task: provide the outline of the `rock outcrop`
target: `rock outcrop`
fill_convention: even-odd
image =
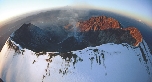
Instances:
[[[88,20],[86,21],[78,22],[78,27],[80,28],[77,28],[81,31],[87,31],[92,30],[96,31],[99,30],[103,30],[111,28],[117,29],[115,28],[121,28],[121,27],[120,23],[116,20],[110,17],[102,16],[98,16],[100,17],[92,17]]]
[[[142,43],[142,36],[140,32],[137,28],[133,27],[131,27],[123,28],[119,22],[115,19],[110,17],[102,16],[98,16],[100,17],[92,17],[88,20],[79,22],[76,24],[76,26],[78,30],[78,31],[83,32],[92,31],[96,31],[110,29],[121,29],[126,31],[130,31],[131,36],[136,40],[136,43],[135,41],[134,46],[137,46],[141,41]],[[74,28],[72,28],[73,26],[69,24],[66,26],[65,25],[65,29],[71,30]]]
[[[40,50],[41,52],[41,49],[45,49],[49,43],[48,40],[49,42],[49,38],[46,32],[43,31],[43,30],[36,26],[30,23],[28,24],[23,24],[19,29],[14,32],[14,34],[12,34],[11,39],[14,39],[12,40],[19,44],[24,48],[29,48],[27,49],[39,51]]]
[[[132,35],[132,37],[136,39],[136,43],[135,41],[134,46],[137,46],[141,41],[142,43],[142,36],[140,32],[137,28],[133,27],[127,27],[129,28],[124,28],[124,30],[129,30],[131,35]]]

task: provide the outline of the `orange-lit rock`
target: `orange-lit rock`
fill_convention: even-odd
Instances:
[[[98,16],[100,17],[91,17],[89,20],[77,22],[77,24],[75,25],[77,29],[77,31],[82,32],[93,31],[97,31],[98,29],[98,31],[102,30],[111,29],[119,29],[121,28],[123,30],[128,31],[129,29],[131,36],[137,41],[132,45],[137,46],[141,41],[142,43],[142,36],[140,32],[137,28],[134,27],[122,28],[120,23],[115,19],[110,17],[102,16]],[[64,27],[66,30],[70,30],[72,31],[74,26],[70,24],[69,24]]]
[[[111,28],[121,28],[119,22],[116,20],[110,17],[102,16],[98,16],[100,17],[91,17],[89,20],[81,22],[78,22],[78,27],[81,32],[84,31],[95,30],[93,31],[99,30],[103,30]]]
[[[141,42],[142,42],[142,36],[140,32],[137,28],[133,27],[127,27],[129,28],[124,28],[124,30],[129,30],[131,35],[132,35],[132,37],[136,39],[136,43],[133,45],[136,46]]]
[[[74,26],[70,24],[67,25],[63,27],[67,30],[68,30],[72,28]]]

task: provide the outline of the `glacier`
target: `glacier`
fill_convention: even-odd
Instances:
[[[152,56],[148,47],[145,41],[143,40],[137,47],[129,45],[130,44],[124,43],[120,44],[108,43],[93,47],[88,47],[81,50],[78,50],[65,53],[55,52],[41,52],[37,53],[25,48],[22,48],[21,46],[10,39],[8,39],[3,48],[0,54],[0,78],[5,82],[59,82],[152,82]],[[9,41],[12,43],[10,47]]]

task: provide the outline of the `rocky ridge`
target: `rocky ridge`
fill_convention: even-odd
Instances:
[[[115,19],[110,17],[102,16],[98,16],[100,17],[92,17],[88,20],[79,22],[77,22],[76,26],[78,30],[78,31],[85,32],[92,30],[90,31],[96,31],[110,29],[121,29],[127,31],[129,31],[132,37],[135,38],[136,42],[135,41],[134,46],[137,46],[141,41],[142,43],[142,36],[140,32],[137,28],[133,27],[131,27],[123,28],[119,22]],[[66,27],[65,25],[65,29],[71,30],[70,27],[74,27],[72,25],[68,24]]]
[[[121,28],[121,27],[120,23],[116,20],[110,17],[102,16],[98,16],[100,17],[92,17],[88,20],[80,22],[78,22],[78,26],[80,31],[84,31],[95,30],[93,31],[99,30],[103,30],[112,28],[113,29]]]
[[[116,20],[112,18],[104,16],[99,16],[101,17],[93,17],[88,20],[80,22],[76,22],[78,23],[76,25],[72,25],[68,24],[62,27],[57,27],[51,28],[51,30],[40,29],[40,28],[30,23],[28,24],[23,24],[18,30],[13,33],[10,39],[11,40],[15,41],[18,45],[19,43],[21,47],[29,49],[36,52],[46,51],[53,52],[66,52],[84,49],[85,48],[89,46],[97,46],[108,43],[116,43],[114,44],[128,43],[129,45],[136,46],[142,41],[142,37],[140,33],[137,28],[132,27],[126,28],[122,28],[120,23]]]
[[[129,30],[131,35],[132,35],[132,37],[136,39],[136,42],[134,44],[135,46],[139,44],[141,41],[142,43],[142,36],[140,32],[137,28],[133,27],[126,27],[128,28],[124,28],[124,30]]]

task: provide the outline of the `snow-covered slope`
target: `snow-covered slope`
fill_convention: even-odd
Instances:
[[[22,49],[19,45],[14,42],[10,40],[11,44],[11,47],[8,40],[3,48],[1,53],[0,56],[0,78],[6,82],[152,82],[152,56],[149,51],[148,47],[145,41],[143,40],[138,47],[134,47],[124,43],[120,44],[117,44],[109,43],[94,47],[88,47],[82,50],[79,50],[65,53],[51,52],[44,52],[36,53],[30,50],[26,49]]]

